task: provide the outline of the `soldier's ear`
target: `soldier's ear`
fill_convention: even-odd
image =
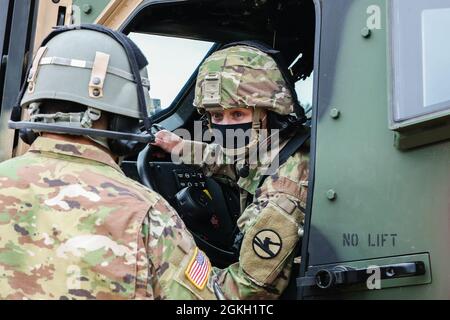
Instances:
[[[104,112],[102,112],[100,119],[94,122],[92,127],[93,129],[104,130],[108,130],[110,126],[109,124],[110,120],[110,117],[108,113]]]

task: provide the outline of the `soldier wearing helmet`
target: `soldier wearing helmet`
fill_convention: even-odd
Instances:
[[[234,44],[212,54],[200,68],[196,88],[194,106],[207,117],[209,128],[217,132],[234,132],[244,140],[222,138],[211,144],[195,141],[184,140],[169,131],[161,131],[156,134],[155,145],[181,158],[184,163],[201,165],[207,175],[225,176],[237,183],[241,194],[241,213],[238,224],[242,236],[239,261],[225,269],[214,268],[217,282],[225,297],[232,299],[278,298],[287,286],[296,253],[296,247],[303,230],[309,171],[308,167],[309,159],[305,144],[270,173],[270,164],[280,157],[280,153],[296,136],[305,132],[306,128],[302,125],[305,120],[304,113],[298,102],[294,86],[287,75],[288,69],[258,47],[245,44]],[[260,152],[264,145],[269,148],[253,161],[252,155]],[[279,136],[279,144],[275,141]]]
[[[149,98],[149,84],[146,73],[147,61],[137,47],[122,34],[99,26],[88,25],[78,28],[61,28],[51,33],[37,53],[10,123],[10,128],[19,129],[23,140],[32,145],[25,155],[0,164],[0,299],[214,299],[210,264],[208,259],[197,247],[175,211],[158,195],[125,176],[118,164],[120,158],[137,152],[151,140],[151,134],[140,133],[141,119],[148,131],[146,108]],[[195,285],[188,280],[189,269],[201,267],[202,273],[195,277]],[[20,121],[21,108],[29,110],[31,121]]]

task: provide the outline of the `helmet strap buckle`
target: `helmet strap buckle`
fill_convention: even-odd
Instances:
[[[30,117],[32,117],[40,113],[40,109],[41,103],[37,102],[33,102],[35,103],[31,103],[28,108],[28,113]]]
[[[81,126],[85,128],[92,128],[94,122],[99,120],[101,117],[102,113],[100,110],[89,107],[84,114],[84,115],[81,121]]]

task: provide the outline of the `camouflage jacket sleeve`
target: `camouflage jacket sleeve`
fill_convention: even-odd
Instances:
[[[149,265],[148,271],[147,292],[147,296],[157,300],[165,299],[172,300],[212,300],[216,298],[213,292],[212,283],[213,279],[211,265],[208,258],[197,247],[192,236],[188,231],[183,222],[174,209],[173,210],[164,199],[160,198],[150,211],[144,222],[142,230],[146,245]],[[193,260],[197,258],[201,253],[205,260],[204,277],[205,281],[202,286],[201,280],[189,278],[186,273]]]
[[[182,149],[181,149],[179,154],[181,162],[185,164],[190,164],[199,165],[208,176],[215,175],[223,175],[229,177],[234,180],[236,179],[236,175],[234,165],[234,161],[227,156],[221,146],[217,144],[209,144],[196,141],[184,140]]]
[[[309,160],[306,154],[299,152],[279,168],[276,174],[268,178],[264,183],[261,189],[257,190],[254,201],[243,213],[238,221],[238,225],[244,235],[239,262],[223,270],[215,269],[215,272],[218,276],[218,282],[225,296],[229,299],[277,299],[288,285],[297,244],[302,233],[304,220],[304,210],[306,203],[309,170],[308,168]]]

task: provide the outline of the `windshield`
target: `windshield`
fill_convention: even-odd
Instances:
[[[215,43],[180,38],[160,36],[140,33],[130,33],[129,37],[137,44],[149,61],[148,71],[151,84],[150,95],[152,99],[152,104],[150,114],[153,115],[171,106],[177,96],[178,95],[204,59],[214,44]]]

